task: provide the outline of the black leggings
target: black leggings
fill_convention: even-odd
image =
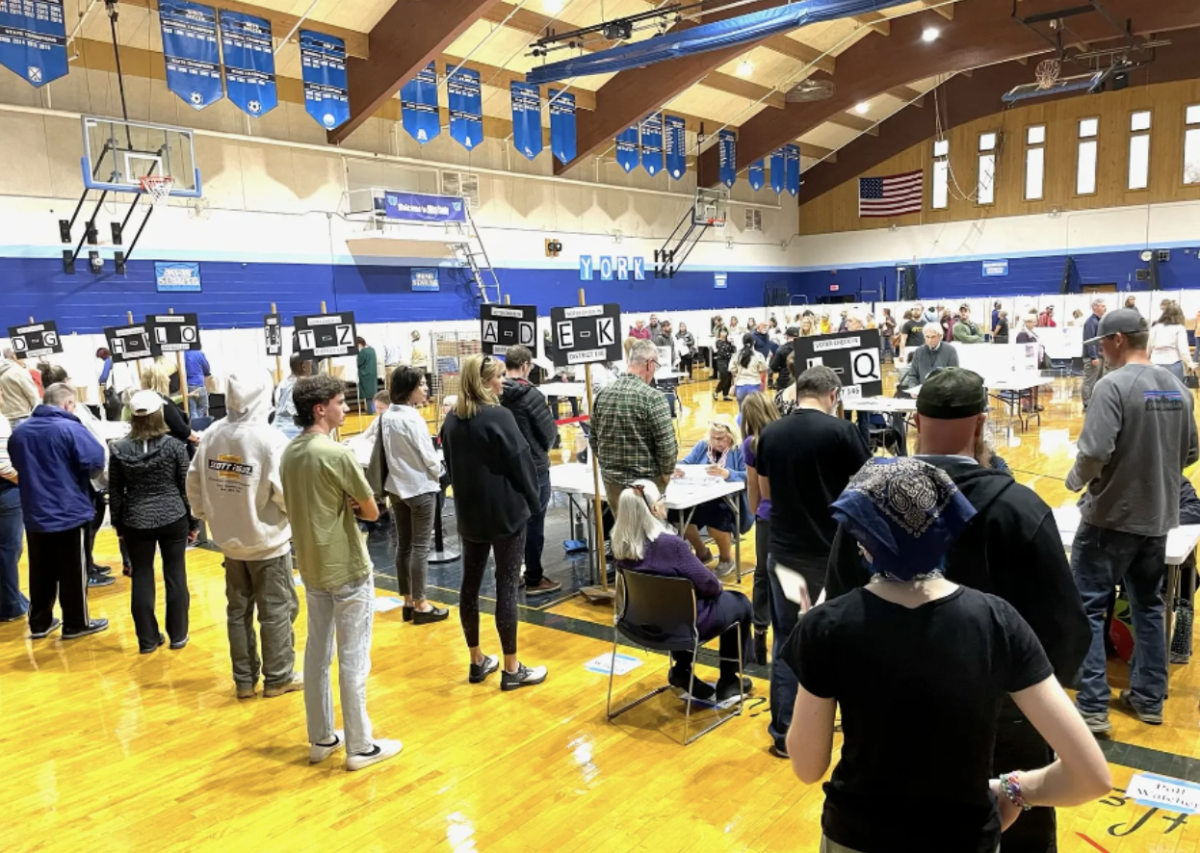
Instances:
[[[738,655],[739,639],[742,652],[742,660],[753,659],[750,631],[753,618],[753,609],[751,603],[742,593],[728,590],[722,592],[716,603],[717,609],[717,618],[712,630],[700,638],[703,643],[719,635],[720,681],[737,681],[740,667]],[[692,667],[692,652],[671,652],[673,667],[680,675],[689,675]]]
[[[517,602],[520,567],[524,552],[525,528],[520,532],[510,537],[489,542],[462,541],[463,576],[460,594],[460,618],[466,643],[471,648],[479,647],[479,592],[490,552],[494,549],[495,556],[496,596],[495,622],[504,655],[517,654]]]
[[[717,362],[717,368],[719,376],[719,380],[714,393],[728,397],[730,394],[732,379],[732,375],[730,371],[728,362]]]
[[[189,520],[186,515],[175,522],[161,527],[146,530],[128,527],[123,531],[129,547],[132,564],[132,585],[131,610],[140,650],[154,649],[158,644],[160,635],[158,622],[155,615],[155,596],[154,563],[156,550],[161,550],[163,573],[166,590],[166,631],[174,643],[188,638],[190,595],[187,583],[185,563]]]

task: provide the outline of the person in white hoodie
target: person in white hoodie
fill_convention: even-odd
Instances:
[[[271,407],[271,380],[267,372],[251,370],[229,374],[226,394],[227,416],[205,430],[187,475],[187,492],[194,516],[207,522],[212,539],[225,557],[228,632],[233,675],[239,699],[254,697],[261,668],[263,696],[269,698],[304,689],[302,676],[294,670],[295,656],[293,623],[300,609],[292,573],[291,532],[279,471],[281,457],[290,439],[267,422]],[[262,658],[260,665],[253,622],[256,607],[261,634]]]

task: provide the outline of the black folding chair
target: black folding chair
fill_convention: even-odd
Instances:
[[[613,662],[611,666],[606,709],[608,721],[672,688],[668,683],[614,711],[612,707],[613,689],[613,672],[619,636],[623,636],[643,648],[667,652],[692,652],[692,670],[685,710],[684,746],[688,745],[734,717],[741,715],[746,696],[742,693],[736,711],[722,715],[718,710],[717,720],[694,736],[689,737],[690,721],[693,702],[692,695],[696,680],[695,665],[701,643],[698,635],[696,598],[693,585],[686,579],[659,576],[635,571],[619,570],[617,574],[617,617],[614,626]],[[743,652],[740,631],[738,637],[739,690],[744,683],[742,667]]]

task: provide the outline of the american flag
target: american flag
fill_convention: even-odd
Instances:
[[[882,177],[859,178],[859,218],[875,218],[890,217],[921,212],[923,205],[923,171],[919,170],[902,174]]]

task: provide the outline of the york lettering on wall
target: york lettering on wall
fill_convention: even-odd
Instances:
[[[645,280],[645,262],[641,256],[593,256],[581,255],[579,259],[580,280],[587,281],[594,280],[598,274],[601,281],[624,280]]]

